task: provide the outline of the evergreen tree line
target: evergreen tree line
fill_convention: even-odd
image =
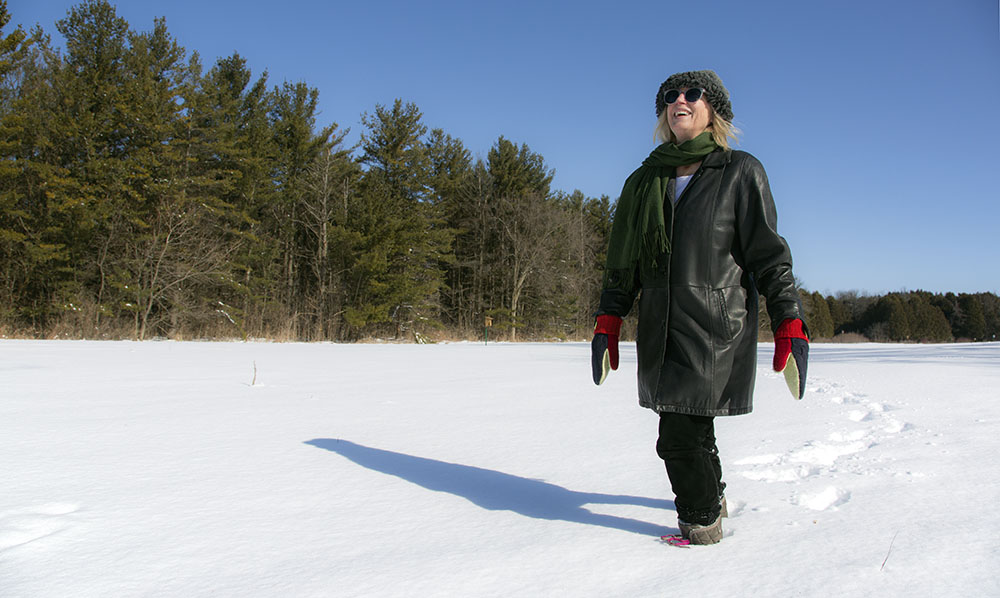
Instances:
[[[150,338],[236,336],[312,340],[353,340],[376,337],[420,339],[442,335],[470,338],[481,334],[487,316],[498,334],[510,339],[575,337],[590,331],[611,208],[610,200],[551,190],[552,172],[540,155],[501,136],[483,158],[475,159],[461,141],[424,123],[418,106],[398,100],[362,115],[361,143],[347,148],[340,126],[317,126],[318,91],[301,82],[269,86],[266,73],[255,78],[237,53],[206,69],[171,37],[162,19],[149,32],[137,32],[104,0],[87,0],[55,24],[66,49],[56,52],[43,30],[4,29],[0,49],[0,325],[9,334]],[[0,2],[3,28],[10,22],[5,3]]]
[[[475,158],[462,141],[424,123],[418,106],[398,100],[361,115],[361,142],[348,148],[345,129],[317,124],[318,91],[303,82],[270,85],[267,73],[255,77],[237,53],[206,68],[171,37],[163,20],[156,20],[151,31],[136,32],[106,0],[86,0],[56,24],[65,49],[57,52],[43,30],[10,29],[6,1],[0,0],[0,334],[92,338],[263,338],[307,340],[478,338],[488,317],[497,336],[511,340],[590,338],[613,207],[609,199],[551,190],[552,171],[539,154],[500,135],[484,158]],[[814,338],[853,333],[877,341],[995,340],[1000,326],[1000,302],[994,294],[936,295],[920,292],[871,297],[848,292],[832,298],[801,291]]]
[[[840,335],[853,335],[877,342],[949,342],[954,340],[971,341],[994,341],[1000,339],[1000,297],[993,293],[959,294],[952,293],[938,294],[922,291],[892,293],[882,296],[871,296],[850,292],[825,297],[817,292],[809,293],[803,290],[800,293],[812,336],[826,339]]]

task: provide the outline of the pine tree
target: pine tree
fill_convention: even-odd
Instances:
[[[895,294],[891,294],[885,298],[886,321],[888,325],[888,331],[889,339],[896,341],[903,341],[911,339],[911,330],[910,315],[899,295]]]
[[[955,335],[977,341],[983,340],[986,336],[987,323],[985,311],[980,297],[976,295],[962,294],[958,299],[961,316],[959,319],[959,325],[955,329]]]
[[[52,270],[63,255],[61,248],[39,233],[39,221],[45,217],[45,190],[38,173],[49,171],[39,159],[39,140],[45,135],[41,124],[47,120],[44,112],[46,92],[43,55],[50,52],[47,41],[38,30],[28,34],[19,26],[9,33],[4,32],[10,21],[6,0],[0,0],[0,326],[5,322],[20,326],[40,326],[52,309]]]
[[[942,310],[931,303],[931,293],[921,291],[917,291],[909,294],[906,301],[906,306],[909,316],[911,338],[923,342],[944,342],[952,340],[952,331]]]
[[[833,329],[835,335],[844,332],[845,328],[851,321],[850,311],[843,300],[831,295],[826,297],[827,304],[830,312]]]
[[[808,315],[808,324],[811,335],[815,338],[832,338],[834,331],[833,319],[830,310],[829,305],[823,295],[818,292],[813,292],[809,297],[809,302],[811,309]]]
[[[179,298],[183,285],[198,270],[183,263],[194,256],[182,256],[186,247],[199,242],[199,198],[191,197],[194,182],[190,166],[193,140],[185,138],[182,111],[182,83],[185,76],[184,50],[168,35],[164,21],[159,19],[150,33],[130,33],[124,64],[124,81],[120,107],[127,129],[121,160],[125,167],[125,194],[120,206],[127,210],[127,218],[115,221],[108,243],[112,250],[113,285],[133,315],[135,336],[141,339],[154,332],[160,332],[159,323],[168,321],[173,313],[182,308]]]
[[[44,231],[42,242],[58,248],[49,278],[51,305],[69,310],[93,302],[94,308],[84,310],[90,321],[83,325],[102,331],[107,320],[113,324],[122,309],[132,309],[127,297],[116,291],[126,286],[116,270],[114,243],[128,236],[139,203],[133,200],[128,183],[132,177],[128,161],[131,139],[137,134],[126,116],[129,106],[125,91],[128,83],[127,66],[130,30],[126,21],[118,17],[110,4],[100,0],[90,0],[75,7],[55,26],[65,39],[66,56],[46,55],[48,93],[44,104],[47,114],[34,143],[45,149],[37,155],[34,169],[45,192],[38,209],[35,231]]]
[[[425,142],[429,164],[429,201],[453,238],[451,251],[443,255],[439,267],[444,273],[441,291],[441,316],[444,323],[467,333],[472,330],[476,319],[482,320],[482,314],[477,312],[479,304],[473,296],[475,274],[473,270],[476,240],[472,230],[475,220],[476,208],[473,165],[470,152],[461,141],[452,137],[440,129],[433,129]]]
[[[1000,297],[992,293],[979,293],[975,295],[982,302],[984,314],[985,326],[983,341],[995,341],[1000,339]]]
[[[301,82],[294,84],[286,83],[272,91],[270,117],[273,143],[276,159],[272,164],[275,193],[269,207],[261,217],[264,227],[263,235],[274,240],[277,252],[271,251],[270,255],[278,260],[267,267],[278,274],[279,285],[275,291],[277,300],[286,310],[285,319],[288,323],[284,334],[303,339],[313,328],[307,321],[310,317],[305,302],[310,277],[308,261],[316,251],[308,247],[312,241],[303,224],[301,211],[304,198],[308,192],[309,170],[329,147],[334,125],[315,132],[318,100],[318,91]]]
[[[274,331],[268,328],[271,322],[285,321],[286,312],[276,299],[275,281],[279,280],[280,251],[274,233],[273,219],[269,217],[275,197],[272,173],[276,153],[268,115],[271,96],[267,87],[267,73],[263,74],[254,81],[245,59],[235,53],[228,57],[219,59],[201,83],[208,100],[207,125],[225,147],[218,157],[226,169],[238,173],[224,199],[236,208],[240,222],[238,229],[245,242],[241,243],[232,258],[233,276],[230,280],[231,289],[228,297],[219,301],[218,312],[231,321],[244,337],[250,335],[267,336]]]
[[[374,114],[365,114],[361,120],[367,131],[363,134],[361,162],[367,166],[359,186],[363,205],[355,221],[364,240],[352,276],[357,289],[356,299],[346,312],[347,322],[359,332],[388,331],[398,339],[405,334],[421,334],[423,329],[440,325],[440,293],[445,275],[441,265],[451,254],[453,233],[446,223],[441,204],[432,200],[429,190],[431,179],[431,161],[423,137],[427,131],[417,106],[397,99],[391,108],[377,104]]]

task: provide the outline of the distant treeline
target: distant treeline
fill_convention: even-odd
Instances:
[[[484,158],[475,158],[462,141],[424,123],[418,106],[398,100],[361,115],[361,142],[345,147],[346,132],[337,125],[317,126],[318,91],[303,82],[270,86],[266,72],[255,78],[238,53],[205,67],[174,40],[161,19],[147,32],[136,32],[105,0],[84,1],[56,24],[66,50],[57,52],[44,30],[10,29],[6,1],[0,0],[0,335],[87,338],[254,338],[352,341],[375,338],[415,340],[480,337],[488,318],[496,337],[512,340],[590,338],[613,207],[611,200],[550,189],[553,171],[532,149],[499,136]],[[825,298],[804,293],[813,336],[828,338],[845,331],[876,340],[994,339],[1000,310],[996,295],[893,294],[883,298],[852,295]]]
[[[961,294],[935,294],[919,291],[892,293],[882,296],[860,295],[856,292],[840,293],[835,296],[824,296],[817,292],[800,291],[812,337],[828,339],[840,335],[847,337],[858,335],[872,341],[946,342],[955,340],[970,341],[994,341],[1000,339],[1000,297],[993,293]]]

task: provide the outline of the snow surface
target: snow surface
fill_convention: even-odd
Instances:
[[[939,345],[813,345],[806,398],[795,402],[780,376],[769,372],[771,345],[761,345],[754,414],[716,420],[730,509],[722,544],[705,547],[667,547],[657,537],[678,531],[667,479],[654,450],[657,417],[636,405],[634,344],[622,346],[622,367],[598,388],[590,380],[588,343],[377,345],[232,343],[0,341],[0,597],[58,596],[1000,596],[1000,475],[1000,343]]]

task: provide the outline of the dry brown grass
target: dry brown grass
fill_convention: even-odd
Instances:
[[[872,341],[866,337],[857,333],[841,333],[836,335],[832,338],[825,341],[831,343],[867,343]]]

